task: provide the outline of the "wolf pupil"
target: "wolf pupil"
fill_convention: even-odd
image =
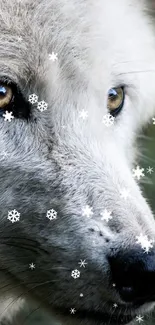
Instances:
[[[4,86],[0,86],[0,96],[5,96],[7,92],[6,88]]]
[[[112,100],[113,96],[115,98],[117,95],[117,91],[113,88],[111,88],[108,93],[108,95]]]

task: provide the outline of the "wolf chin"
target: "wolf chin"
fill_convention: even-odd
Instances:
[[[26,301],[35,301],[36,305],[45,309],[55,320],[68,325],[99,325],[103,324],[124,325],[152,310],[155,303],[155,247],[153,243],[155,236],[155,221],[152,213],[133,174],[138,152],[136,144],[137,136],[154,115],[155,109],[155,42],[153,1],[121,0],[4,0],[0,0],[0,89],[3,93],[0,97],[0,264],[0,324],[14,323],[14,317]],[[108,100],[114,105],[116,95],[109,97],[109,89],[122,89],[124,96],[121,109],[114,111],[114,124],[108,127],[102,122],[103,116],[110,114]],[[48,108],[41,112],[36,103],[29,103],[30,94],[36,94],[39,100],[48,104]],[[12,223],[7,212],[15,209],[20,215],[20,220]],[[151,243],[147,253],[137,241],[140,235],[145,236],[145,243]],[[8,87],[12,92],[12,100],[7,107],[5,98]],[[56,218],[51,220],[47,217],[47,211],[52,209],[57,212]],[[6,111],[12,111],[14,118],[9,121],[4,118]],[[128,199],[124,199],[121,194],[124,190],[129,192]],[[72,276],[74,269],[80,271],[78,279]],[[86,262],[85,267],[79,264],[81,260]],[[57,57],[53,60],[49,55],[53,53]],[[109,214],[109,220],[104,219],[105,213]],[[75,308],[75,313],[71,315],[71,308]],[[33,262],[35,269],[29,268]]]

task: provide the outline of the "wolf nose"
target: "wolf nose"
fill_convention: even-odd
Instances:
[[[127,253],[124,252],[108,258],[110,263],[112,279],[114,285],[116,289],[119,293],[122,300],[139,305],[139,306],[147,302],[155,301],[155,252],[152,251],[148,254],[134,250]]]

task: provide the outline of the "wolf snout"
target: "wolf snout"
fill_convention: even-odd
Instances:
[[[122,300],[127,303],[132,303],[135,305],[140,306],[147,302],[151,302],[155,301],[155,251],[153,251],[148,254],[133,250],[127,253],[125,252],[119,252],[117,255],[109,257],[109,261],[111,269],[112,280]]]

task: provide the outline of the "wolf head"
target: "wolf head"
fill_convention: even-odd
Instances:
[[[44,306],[63,323],[72,324],[126,324],[138,314],[151,309],[155,300],[155,222],[151,212],[132,173],[137,153],[136,144],[137,135],[154,114],[155,106],[155,38],[152,19],[147,12],[146,2],[132,0],[88,1],[58,0],[22,1],[0,0],[0,6],[0,132],[0,227],[1,231],[0,242],[1,284],[0,289],[2,300],[8,295],[7,285],[10,295],[34,299]],[[142,168],[138,167],[133,172],[138,179],[144,174]]]

